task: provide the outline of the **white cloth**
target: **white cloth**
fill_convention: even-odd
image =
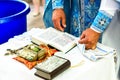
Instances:
[[[119,9],[119,4],[114,0],[102,0],[100,8],[100,10],[103,10],[113,16],[114,16],[115,11],[118,9]]]
[[[117,11],[116,12],[115,16],[114,16],[112,21],[108,28],[106,30],[103,35],[103,36],[102,40],[103,38],[102,42],[103,44],[111,47],[116,49],[117,51],[117,64],[116,71],[119,77],[118,70],[120,66],[120,34],[119,36],[120,32],[119,29],[120,31],[120,10]]]
[[[53,79],[54,80],[116,80],[115,69],[114,56],[110,55],[102,59],[95,62],[93,62],[86,58],[81,54],[78,51],[77,53],[73,50],[78,47],[75,47],[74,49],[69,52],[70,56],[69,58],[71,58],[71,62],[77,62],[73,64],[72,65],[69,69],[68,69]],[[4,53],[7,51],[5,50],[10,48],[13,49],[21,48],[21,47],[31,43],[30,40],[30,34],[37,34],[35,33],[41,31],[37,29],[32,29],[32,30],[23,34],[19,36],[17,36],[9,40],[8,42],[1,45],[0,46],[0,80],[45,80],[41,78],[34,75],[34,74],[36,71],[34,67],[32,70],[30,70],[23,64],[11,58],[15,57],[13,56],[4,56]],[[75,56],[75,54],[78,55],[80,56]],[[74,52],[74,56],[72,55]]]

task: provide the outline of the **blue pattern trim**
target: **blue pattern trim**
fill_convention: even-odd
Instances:
[[[59,8],[63,8],[64,0],[52,0],[52,8],[54,9]]]
[[[105,12],[103,11],[99,11],[98,14],[95,19],[94,22],[93,22],[91,27],[100,32],[103,32],[107,27],[111,21],[112,20],[112,16],[111,16]]]

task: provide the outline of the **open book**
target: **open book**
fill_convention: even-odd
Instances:
[[[39,45],[39,44],[44,43],[49,45],[63,52],[67,52],[68,51],[75,46],[76,46],[76,37],[73,36],[65,32],[63,32],[59,31],[54,28],[51,27],[46,29],[42,32],[39,33],[41,34],[33,35],[31,36],[32,42],[33,42]]]

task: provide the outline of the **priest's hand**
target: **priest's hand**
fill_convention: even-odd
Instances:
[[[85,44],[85,48],[88,49],[95,49],[99,38],[100,37],[100,33],[99,33],[95,31],[90,28],[89,28],[84,31],[83,32],[81,36],[80,37],[79,43],[84,44]]]
[[[66,26],[66,19],[65,14],[63,9],[55,9],[53,12],[52,16],[52,20],[55,28],[61,31],[65,31],[64,30]]]

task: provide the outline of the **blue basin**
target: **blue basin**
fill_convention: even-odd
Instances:
[[[29,4],[22,0],[0,0],[0,44],[7,42],[9,38],[11,38],[16,35],[22,34],[23,32],[27,31],[27,15],[30,11],[30,9]]]

